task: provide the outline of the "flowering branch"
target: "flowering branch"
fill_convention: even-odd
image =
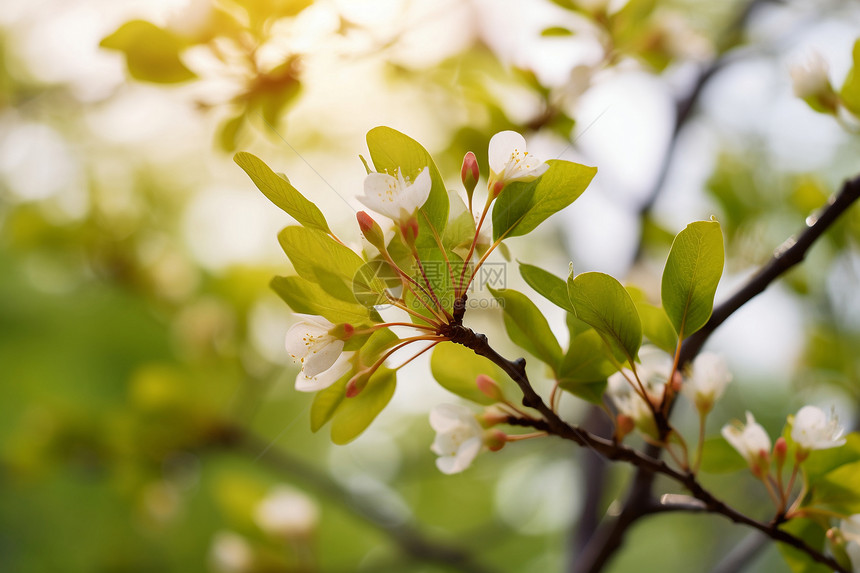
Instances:
[[[795,238],[789,239],[760,270],[734,295],[716,307],[706,325],[683,343],[679,362],[682,367],[695,357],[711,334],[732,314],[744,304],[763,291],[781,275],[803,260],[810,247],[860,196],[860,175],[845,182],[839,192],[831,202],[811,224]],[[599,572],[613,553],[621,544],[627,528],[638,519],[648,514],[643,509],[647,504],[638,498],[652,499],[653,472],[639,470],[635,476],[628,499],[617,519],[595,533],[582,558],[578,560],[577,571]],[[651,456],[659,456],[660,449],[650,445],[645,451]]]
[[[519,386],[523,394],[523,405],[542,413],[543,419],[525,418],[511,415],[505,422],[514,426],[529,427],[572,441],[597,453],[610,460],[628,463],[639,468],[640,472],[663,475],[685,487],[700,504],[679,504],[662,506],[649,496],[644,498],[644,505],[639,512],[639,516],[662,511],[674,510],[679,511],[695,507],[695,511],[704,511],[721,515],[736,523],[742,524],[760,531],[772,539],[791,546],[806,553],[812,559],[842,573],[850,573],[834,559],[823,554],[796,537],[778,528],[784,520],[776,519],[770,523],[760,522],[734,509],[717,498],[702,486],[693,473],[676,470],[663,461],[623,445],[615,441],[600,437],[564,421],[544,402],[531,385],[525,370],[525,359],[510,361],[498,354],[489,344],[486,335],[475,333],[464,326],[454,325],[447,334],[451,341],[464,345],[479,355],[487,358],[504,370]]]

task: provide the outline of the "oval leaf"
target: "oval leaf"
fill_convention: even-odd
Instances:
[[[419,246],[436,246],[433,230],[441,237],[447,224],[449,205],[447,193],[443,179],[431,156],[417,141],[398,131],[381,125],[369,131],[366,138],[372,161],[377,172],[387,172],[393,175],[399,167],[403,175],[414,179],[425,168],[429,168],[432,184],[430,194],[422,209],[426,217],[418,217],[419,231],[417,242]]]
[[[550,216],[568,206],[584,192],[597,172],[596,168],[562,160],[549,160],[549,170],[535,181],[527,183],[511,183],[502,191],[493,209],[493,226],[494,240],[504,237],[522,236],[530,232]]]
[[[705,325],[712,312],[715,292],[722,273],[724,262],[724,253],[722,233],[719,224],[715,221],[698,221],[690,224],[676,236],[668,257],[662,278],[661,295],[663,307],[676,332],[682,339],[688,337]]]
[[[606,357],[604,343],[599,334],[592,328],[575,337],[561,363],[558,374],[558,381],[561,388],[581,398],[596,404],[601,404],[608,377],[617,370]]]
[[[495,380],[504,388],[507,378],[500,368],[487,359],[476,354],[470,349],[454,343],[444,343],[436,346],[432,352],[430,364],[432,374],[438,383],[447,390],[461,397],[476,403],[488,405],[496,402],[481,392],[476,385],[476,380],[479,375],[484,374]]]
[[[576,317],[593,327],[613,350],[620,350],[630,363],[634,361],[642,341],[642,329],[640,319],[630,295],[617,280],[606,274],[595,272],[586,272],[574,277],[572,273],[568,279],[568,290],[570,301],[576,312]]]
[[[504,324],[511,340],[530,353],[551,367],[556,373],[562,357],[562,350],[546,319],[534,303],[522,293],[509,289],[496,290],[488,287],[491,293],[502,302],[504,313]]]
[[[386,406],[393,396],[396,385],[396,372],[382,366],[370,379],[366,387],[356,396],[352,398],[344,398],[337,408],[332,419],[331,438],[335,444],[342,445],[349,443],[363,433],[370,424]]]
[[[101,40],[100,47],[120,51],[125,55],[127,67],[131,76],[140,81],[159,83],[178,83],[193,79],[197,76],[186,67],[180,58],[179,53],[185,46],[183,41],[176,35],[147,21],[141,20],[133,20],[124,24],[112,34]]]
[[[567,290],[567,285],[564,279],[560,278],[549,272],[530,264],[520,263],[519,268],[521,275],[528,285],[540,294],[561,308],[573,314],[574,310],[571,305]]]
[[[234,160],[246,173],[262,193],[273,203],[295,219],[298,223],[306,227],[315,229],[331,235],[331,231],[324,216],[317,206],[306,198],[292,186],[286,178],[280,176],[271,170],[262,160],[247,152],[239,152],[234,156]]]

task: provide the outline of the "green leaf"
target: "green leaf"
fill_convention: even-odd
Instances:
[[[290,226],[283,229],[278,236],[280,244],[292,263],[299,276],[320,285],[324,291],[336,298],[349,302],[358,302],[355,291],[355,284],[361,284],[363,294],[370,290],[381,293],[385,287],[383,282],[372,274],[373,269],[365,266],[364,261],[349,248],[337,242],[324,232],[304,227]]]
[[[839,93],[843,105],[856,116],[860,117],[860,38],[854,44],[852,53],[853,59],[853,64]]]
[[[715,292],[721,276],[724,264],[724,253],[722,233],[719,224],[714,221],[698,221],[690,224],[676,236],[669,254],[663,273],[661,291],[662,304],[675,330],[682,339],[688,337],[705,325],[712,312]]]
[[[648,303],[642,291],[634,287],[628,286],[627,290],[634,302],[642,324],[643,334],[651,343],[673,356],[677,349],[678,338],[672,325],[662,307]]]
[[[708,473],[729,473],[739,471],[748,468],[746,460],[721,436],[713,436],[705,440],[702,453],[701,470]]]
[[[577,318],[593,327],[602,337],[611,349],[621,351],[630,364],[634,361],[642,341],[642,328],[640,319],[630,295],[617,280],[606,274],[595,272],[582,273],[574,278],[572,271],[567,282],[570,301],[575,310]]]
[[[531,182],[515,182],[508,184],[496,200],[492,210],[493,232],[493,238],[496,242],[502,237],[511,237],[514,230],[521,222],[530,208],[540,178]]]
[[[844,465],[853,463],[860,462],[860,434],[855,433],[851,433],[846,436],[846,443],[840,447],[813,451],[803,464],[803,468],[809,482],[814,484],[820,478],[826,474]]]
[[[127,67],[131,76],[140,81],[159,83],[179,83],[196,78],[195,74],[184,65],[179,56],[179,52],[185,47],[183,41],[174,34],[147,21],[135,20],[125,23],[112,34],[102,39],[99,46],[121,52],[125,55]]]
[[[533,230],[551,215],[567,207],[581,195],[588,186],[596,173],[596,168],[562,160],[549,160],[549,170],[535,181],[527,183],[516,182],[508,185],[499,196],[493,209],[493,225],[494,241],[503,236],[508,238],[525,235]]]
[[[344,398],[335,412],[332,420],[331,439],[335,444],[342,445],[349,443],[363,433],[370,424],[386,406],[393,396],[396,385],[396,371],[381,366],[370,379],[367,385],[357,396],[350,398]]]
[[[533,265],[523,263],[519,263],[519,269],[521,275],[528,285],[551,302],[571,313],[575,312],[569,298],[566,283],[562,278],[558,277],[551,273]]]
[[[860,491],[857,490],[860,483],[860,462],[855,462],[842,465],[826,474],[810,485],[812,495],[810,505],[823,506],[838,512],[848,514],[860,513]]]
[[[323,291],[321,287],[301,277],[287,277],[277,276],[272,279],[270,286],[289,306],[294,312],[321,316],[334,323],[367,324],[371,319],[369,309],[355,302],[350,303],[336,298]]]
[[[607,378],[617,370],[606,357],[604,343],[599,334],[592,328],[573,338],[568,351],[562,360],[558,373],[558,381],[561,388],[585,400],[598,404],[602,403],[602,397],[606,387]]]
[[[504,312],[504,323],[508,334],[512,341],[551,367],[556,373],[562,357],[562,350],[546,319],[534,303],[522,293],[509,289],[496,290],[488,287],[493,296],[501,301]]]
[[[354,373],[352,369],[332,385],[316,393],[312,402],[310,412],[310,419],[311,431],[315,433],[325,425],[334,415],[337,409],[345,398],[346,386]]]
[[[345,398],[346,387],[349,381],[354,374],[354,368],[331,386],[318,392],[315,396],[311,407],[310,418],[312,431],[316,432],[330,420],[339,410],[341,404],[345,403]],[[359,349],[359,363],[366,365],[372,364],[379,358],[383,352],[394,345],[400,339],[393,332],[386,328],[376,330],[362,343]]]
[[[273,203],[295,219],[300,224],[306,227],[318,230],[331,235],[331,231],[323,214],[315,204],[307,199],[290,184],[288,180],[272,171],[262,160],[247,152],[239,152],[234,156],[234,160],[247,174],[262,193]]]
[[[414,179],[424,168],[429,168],[432,184],[430,194],[422,209],[428,218],[418,216],[419,234],[416,243],[420,246],[432,246],[436,244],[430,225],[439,236],[443,236],[448,217],[449,203],[444,181],[431,156],[419,143],[406,135],[389,127],[381,126],[368,131],[367,144],[376,172],[387,172],[393,175],[399,167],[404,176]]]
[[[503,387],[508,379],[500,368],[487,359],[476,354],[471,350],[463,346],[452,343],[443,343],[436,346],[432,352],[430,364],[432,374],[438,383],[447,390],[461,397],[476,403],[488,405],[496,402],[477,389],[476,382],[477,377],[482,374],[486,375],[498,382]]]

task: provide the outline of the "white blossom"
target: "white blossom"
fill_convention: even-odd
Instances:
[[[842,520],[840,526],[840,530],[843,536],[846,541],[845,550],[850,559],[854,573],[860,573],[860,514],[855,514],[846,519]]]
[[[219,531],[214,535],[209,553],[209,558],[214,570],[223,573],[243,573],[251,570],[253,559],[253,554],[251,546],[245,538],[238,534],[230,531]]]
[[[468,468],[483,446],[483,431],[474,414],[465,406],[454,404],[440,404],[432,409],[430,413],[430,425],[438,433],[430,449],[439,456],[435,462],[440,471],[446,474],[452,474],[460,472]]]
[[[651,408],[638,391],[639,387],[632,371],[627,368],[610,376],[608,380],[608,393],[619,412],[632,418],[638,428],[643,431],[650,434],[656,434],[656,428]],[[639,353],[640,363],[637,367],[637,373],[640,380],[650,401],[654,404],[658,404],[662,399],[664,388],[672,368],[672,359],[663,351],[653,346],[643,346]]]
[[[832,90],[828,76],[829,70],[826,60],[817,52],[812,52],[805,63],[798,63],[790,67],[790,73],[794,92],[796,96],[803,99],[813,97],[820,96],[827,93]]]
[[[725,361],[719,354],[705,352],[698,355],[691,365],[689,378],[683,387],[683,391],[687,393],[701,411],[706,412],[711,410],[715,401],[721,396],[732,379],[732,375]]]
[[[793,418],[791,436],[792,440],[796,443],[801,454],[808,453],[813,450],[827,449],[843,445],[846,441],[843,428],[839,424],[838,420],[834,415],[830,420],[820,408],[813,406],[803,406]]]
[[[319,518],[319,511],[317,505],[307,496],[300,492],[284,486],[277,486],[257,505],[254,515],[255,521],[259,528],[273,537],[285,538],[309,534],[317,525]]]
[[[532,181],[547,171],[549,165],[541,161],[526,150],[526,142],[522,135],[513,131],[504,131],[496,134],[490,139],[488,154],[490,173],[488,185],[491,195],[498,194],[504,186],[511,182],[518,181],[528,182]]]
[[[294,361],[301,363],[302,368],[296,380],[296,389],[309,392],[321,390],[331,385],[351,368],[349,359],[353,353],[343,353],[344,340],[330,334],[336,325],[321,317],[300,314],[301,320],[290,328],[286,335],[286,350]]]
[[[771,449],[771,441],[765,429],[755,421],[754,416],[748,411],[746,415],[746,425],[737,425],[727,424],[722,429],[722,435],[746,460],[752,469],[763,469],[764,464],[769,463],[769,453]]]
[[[366,177],[364,183],[364,195],[357,198],[370,209],[391,219],[400,222],[408,220],[428,199],[432,185],[429,169],[425,168],[412,180],[408,177],[404,177],[398,168],[393,176],[387,173],[369,173]]]

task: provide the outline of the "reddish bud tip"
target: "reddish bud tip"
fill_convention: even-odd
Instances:
[[[490,197],[494,198],[498,196],[504,188],[504,181],[497,181],[493,184]]]
[[[346,323],[342,326],[344,326],[344,334],[347,339],[351,337],[354,333],[355,329],[354,326],[348,323]]]
[[[371,231],[375,223],[375,222],[367,213],[363,211],[358,211],[356,217],[362,234],[366,234]]]
[[[499,430],[490,430],[484,433],[484,443],[489,450],[494,452],[502,449],[508,441],[508,435]]]
[[[620,441],[634,430],[635,426],[635,421],[631,416],[624,414],[619,414],[616,418],[616,429],[615,436],[616,440]]]
[[[466,190],[468,196],[471,197],[480,177],[480,173],[477,159],[474,153],[470,151],[468,151],[464,158],[461,170],[461,179]]]
[[[481,374],[476,379],[476,384],[479,390],[485,395],[491,399],[500,402],[505,400],[504,396],[501,389],[495,381],[487,375]]]
[[[406,221],[400,223],[400,227],[404,240],[408,246],[414,246],[419,231],[417,218],[413,216]]]
[[[359,372],[347,382],[345,396],[348,398],[352,398],[356,396],[366,387],[370,377],[367,372]]]
[[[683,377],[679,371],[675,371],[675,372],[672,378],[672,391],[676,394],[680,392],[682,387],[683,381]]]
[[[507,422],[510,416],[509,414],[498,407],[494,405],[486,408],[482,414],[477,417],[483,427],[488,428],[495,426],[495,425]]]
[[[384,236],[381,228],[376,221],[365,212],[360,210],[356,215],[359,226],[362,234],[369,243],[380,250],[384,250]]]

